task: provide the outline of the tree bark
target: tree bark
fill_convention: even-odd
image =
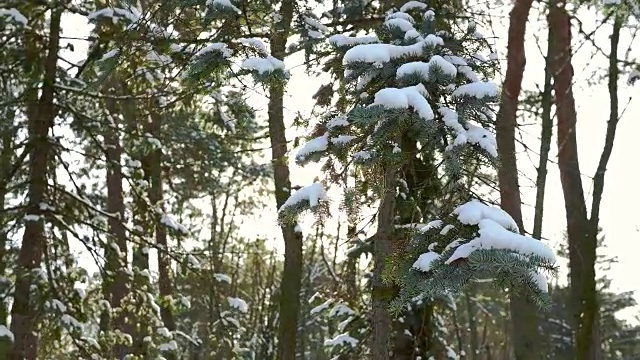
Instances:
[[[7,231],[5,229],[9,218],[6,213],[5,206],[9,189],[12,179],[7,171],[0,175],[0,279],[5,278],[8,262],[7,246],[9,244]],[[8,124],[7,129],[0,129],[2,132],[0,159],[0,169],[9,169],[13,166],[12,161],[15,153],[14,144],[14,140],[17,129],[13,122],[14,117],[7,116]],[[6,358],[11,344],[8,337],[0,337],[0,359]],[[8,309],[4,299],[0,299],[0,325],[7,327]],[[10,284],[3,281],[0,285],[0,293],[8,293]]]
[[[551,40],[554,47],[554,75],[558,126],[558,160],[565,203],[569,249],[570,283],[570,302],[573,313],[573,326],[575,341],[575,359],[601,359],[600,344],[598,330],[598,311],[595,270],[599,215],[600,204],[604,186],[604,176],[613,146],[618,118],[617,83],[619,74],[617,52],[622,18],[616,14],[613,32],[610,38],[611,46],[609,69],[609,91],[611,106],[604,147],[594,179],[594,190],[590,216],[588,218],[578,158],[576,130],[577,118],[574,96],[572,91],[573,71],[571,64],[571,19],[565,7],[566,3],[562,1],[551,2],[548,17],[549,28],[553,35]]]
[[[126,229],[124,225],[125,217],[124,195],[122,182],[123,176],[121,163],[122,149],[120,141],[117,103],[112,99],[106,99],[106,107],[109,113],[110,123],[105,126],[105,140],[107,167],[107,211],[111,214],[117,214],[117,218],[112,216],[108,220],[108,237],[105,246],[106,261],[105,268],[109,272],[104,281],[104,296],[109,302],[112,309],[121,309],[121,304],[128,291],[128,277],[124,270],[127,265],[127,242]],[[102,331],[107,331],[112,326],[126,333],[132,332],[125,322],[125,315],[120,311],[113,321],[112,325],[107,313],[101,324]],[[129,351],[125,345],[117,344],[111,352],[117,358],[123,358]],[[111,246],[111,241],[119,248],[119,252],[114,250]]]
[[[350,306],[355,306],[358,301],[358,294],[357,273],[357,267],[359,258],[349,256],[345,261],[345,269],[343,274],[344,285],[344,289],[347,296],[347,301]],[[347,238],[349,242],[353,241],[355,244],[355,239],[357,239],[357,229],[355,224],[350,221],[349,220],[347,234]]]
[[[44,211],[40,204],[46,201],[48,165],[51,147],[48,135],[57,114],[57,108],[54,102],[55,85],[61,26],[62,9],[58,7],[52,9],[49,28],[49,37],[46,47],[46,56],[43,69],[39,68],[39,61],[42,50],[38,45],[36,29],[28,29],[25,35],[26,52],[25,73],[34,77],[39,77],[39,71],[43,70],[41,96],[38,100],[38,89],[34,87],[28,91],[26,96],[27,102],[28,135],[30,152],[28,168],[29,172],[28,199],[27,210],[29,215],[39,216],[38,220],[26,222],[17,266],[14,300],[11,311],[11,330],[14,335],[15,340],[9,355],[9,360],[35,360],[37,353],[37,336],[34,332],[34,321],[38,311],[37,306],[31,299],[31,289],[33,276],[40,265],[46,244]]]
[[[395,288],[383,282],[383,275],[385,264],[392,251],[393,222],[395,215],[395,200],[396,184],[395,177],[396,173],[392,168],[384,171],[383,187],[384,185],[382,200],[379,207],[377,218],[377,230],[374,240],[373,259],[374,265],[372,281],[372,320],[371,359],[376,360],[388,360],[390,347],[391,316],[389,308],[391,299],[395,294]]]
[[[541,118],[541,136],[539,164],[537,170],[535,211],[532,238],[541,239],[542,231],[547,172],[547,165],[549,158],[549,154],[553,129],[553,119],[551,114],[551,110],[553,102],[552,94],[553,86],[552,80],[553,74],[551,59],[555,56],[553,52],[553,47],[550,40],[552,36],[550,27],[548,30],[547,53],[545,59],[545,79],[541,102],[542,111]]]
[[[149,249],[154,235],[156,214],[152,212],[148,195],[149,189],[139,185],[132,188],[133,208],[133,220],[134,230],[130,234],[130,240],[133,244],[132,249],[132,258],[133,280],[129,297],[134,307],[126,314],[128,325],[133,330],[130,334],[133,340],[129,353],[139,356],[143,356],[147,353],[148,343],[143,340],[148,335],[149,322],[150,318],[143,309],[149,305],[147,295],[151,290],[150,279],[145,275],[149,270]],[[122,112],[127,133],[140,142],[145,141],[143,133],[151,133],[151,119],[145,111],[144,103],[139,99],[126,99],[121,103],[124,108]],[[131,150],[132,158],[140,160],[141,166],[140,170],[136,170],[137,174],[132,176],[132,180],[138,184],[144,183],[149,187],[151,182],[152,154],[143,147],[137,144]],[[135,94],[127,83],[121,82],[124,94],[130,95]],[[142,122],[142,129],[138,126]]]
[[[497,117],[496,135],[500,165],[498,169],[498,176],[501,199],[501,207],[514,218],[522,234],[524,228],[522,219],[520,189],[519,189],[515,142],[515,133],[518,102],[526,61],[524,46],[526,25],[533,0],[516,0],[510,15],[510,21],[508,33],[507,67],[501,102]],[[510,307],[512,323],[515,358],[520,360],[540,358],[537,333],[537,316],[535,306],[524,296],[512,293]]]
[[[301,286],[302,264],[302,234],[295,231],[294,225],[286,224],[281,227],[285,246],[284,268],[280,284],[278,346],[278,359],[285,360],[294,360],[296,356],[296,349],[297,327],[300,306],[299,297]],[[280,208],[287,200],[291,192],[290,174],[286,155],[287,151],[286,128],[284,122],[284,103],[285,86],[284,82],[277,81],[269,85],[268,121],[272,153],[272,163],[274,172],[275,194],[277,207]],[[283,61],[286,54],[286,44],[290,31],[294,8],[294,0],[283,0],[279,12],[281,19],[273,28],[270,39],[271,55]]]
[[[614,16],[614,21],[610,41],[610,48],[608,72],[608,90],[610,101],[610,109],[605,138],[605,143],[593,181],[593,192],[588,234],[589,238],[583,249],[584,253],[581,257],[591,262],[587,264],[582,285],[582,292],[584,297],[582,313],[582,322],[578,336],[578,347],[579,355],[588,353],[591,359],[601,359],[602,355],[600,327],[599,320],[600,316],[598,303],[595,264],[597,260],[597,248],[598,242],[600,206],[604,190],[604,183],[606,168],[612,153],[619,117],[618,83],[620,72],[619,67],[618,50],[621,30],[624,20],[622,13],[618,11]]]
[[[470,355],[469,360],[478,360],[480,355],[479,350],[479,342],[478,325],[475,318],[476,314],[474,304],[469,293],[476,293],[475,289],[470,287],[467,291],[464,292],[464,299],[468,316],[469,336]]]
[[[583,271],[583,260],[580,255],[580,248],[586,239],[586,221],[587,215],[578,159],[577,140],[575,131],[576,123],[576,117],[575,102],[572,91],[573,71],[571,64],[571,47],[570,18],[564,7],[564,1],[557,1],[555,4],[551,2],[548,17],[548,22],[553,36],[551,40],[553,44],[555,53],[553,61],[555,100],[557,111],[558,162],[565,203],[570,259],[570,276],[572,287],[572,304],[576,325],[579,323],[580,311],[582,296],[578,291]]]
[[[167,231],[165,225],[161,223],[160,219],[155,211],[156,216],[155,223],[155,240],[157,248],[158,273],[159,277],[158,282],[159,294],[163,300],[160,305],[160,314],[165,327],[172,332],[176,330],[175,320],[171,309],[171,305],[164,302],[173,296],[173,287],[171,277],[171,264],[167,239]],[[162,149],[159,148],[152,151],[150,155],[151,186],[149,190],[149,199],[154,210],[160,209],[164,212],[163,195],[162,160]],[[151,108],[151,122],[148,129],[153,137],[157,139],[161,137],[162,115]],[[176,357],[174,353],[167,353],[165,356],[170,360],[174,360]]]
[[[173,294],[173,287],[171,277],[171,266],[167,238],[167,230],[156,210],[161,210],[164,214],[163,193],[162,160],[162,149],[154,149],[144,156],[142,160],[145,178],[149,180],[149,188],[147,194],[150,205],[146,215],[149,220],[148,229],[145,233],[150,239],[154,238],[157,251],[158,271],[158,286],[159,294],[163,301],[160,304],[160,316],[165,327],[172,332],[176,330],[175,320],[170,305],[163,302]],[[161,137],[163,116],[156,110],[160,108],[157,99],[153,98],[148,101],[148,120],[144,127],[144,132],[149,134],[157,140]],[[167,21],[167,13],[161,6],[159,11],[154,12],[159,21]],[[148,269],[148,255],[139,253],[141,264]],[[142,9],[150,9],[154,7],[153,2],[141,1]],[[175,359],[176,355],[172,352],[164,354],[169,360]],[[141,246],[148,246],[148,243]]]

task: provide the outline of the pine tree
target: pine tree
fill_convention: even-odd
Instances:
[[[377,40],[370,38],[333,38],[333,42],[343,54],[345,84],[356,105],[344,116],[327,119],[326,132],[310,140],[296,156],[300,164],[328,157],[324,168],[332,179],[340,178],[348,167],[354,166],[368,178],[379,201],[378,229],[373,241],[375,262],[373,286],[374,316],[380,322],[374,326],[373,357],[385,359],[388,347],[384,338],[389,331],[390,318],[386,311],[390,304],[397,312],[417,296],[435,297],[458,291],[471,279],[493,278],[494,284],[524,291],[541,305],[548,301],[545,277],[537,271],[541,268],[553,269],[554,254],[541,243],[517,234],[517,226],[506,213],[475,200],[464,194],[462,182],[468,175],[463,164],[477,162],[487,166],[495,163],[495,139],[490,131],[493,121],[491,104],[499,98],[497,85],[479,80],[494,66],[476,55],[486,44],[476,34],[475,22],[468,20],[465,29],[455,27],[448,31],[438,31],[436,14],[423,3],[409,2],[398,12],[388,15]],[[472,200],[457,207],[447,204],[440,209],[441,217],[424,225],[414,225],[430,219],[423,218],[420,209],[416,210],[408,231],[396,228],[395,208],[401,197],[406,182],[400,171],[407,160],[407,154],[402,151],[402,138],[408,135],[419,144],[418,153],[428,159],[431,155],[439,162],[446,184],[443,191],[450,194],[459,193],[463,199]],[[310,208],[320,213],[328,200],[324,184],[316,183],[298,191],[280,209],[281,218],[285,221]],[[349,209],[351,194],[361,191],[357,187],[345,190],[345,206]],[[403,289],[391,305],[394,280]]]

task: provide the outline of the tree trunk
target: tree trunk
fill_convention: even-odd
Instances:
[[[473,302],[469,293],[476,293],[475,289],[470,287],[467,291],[464,292],[464,298],[467,312],[469,329],[469,341],[470,351],[469,360],[479,360],[479,340],[478,325],[475,318],[476,314],[475,308]]]
[[[117,218],[112,216],[108,220],[108,237],[105,246],[106,261],[105,267],[108,274],[104,281],[104,297],[109,300],[110,308],[119,309],[124,298],[128,291],[128,276],[124,270],[128,266],[127,255],[127,242],[126,229],[124,225],[125,215],[124,197],[122,180],[123,176],[121,163],[122,151],[120,140],[118,117],[119,112],[115,100],[107,98],[106,102],[110,123],[105,126],[105,140],[107,167],[107,211],[111,214],[117,214]],[[131,332],[130,326],[125,323],[125,316],[121,310],[112,323],[107,314],[100,325],[103,331],[109,330],[112,325],[117,329],[127,333]],[[112,351],[113,356],[121,360],[129,351],[125,345],[117,344]],[[115,251],[111,244],[116,244],[120,251]]]
[[[425,210],[430,210],[442,197],[442,190],[437,168],[432,155],[419,150],[415,139],[409,134],[405,133],[402,137],[400,144],[403,155],[408,159],[399,171],[405,180],[408,191],[406,195],[411,201],[397,200],[394,211],[395,224],[409,224],[422,221],[425,215],[417,212],[415,207]],[[444,358],[446,353],[446,347],[437,328],[438,324],[434,322],[434,303],[424,298],[422,304],[413,306],[408,310],[403,311],[402,315],[404,322],[393,320],[393,332],[394,338],[392,351],[394,359],[414,359],[418,356],[425,357]],[[404,245],[399,245],[395,239],[393,252],[402,251]],[[399,290],[396,285],[393,296],[397,296]],[[411,336],[404,333],[405,329],[410,331]]]
[[[295,231],[295,226],[287,224],[282,226],[282,231],[285,247],[284,267],[280,287],[280,303],[278,341],[278,360],[294,360],[296,353],[297,326],[300,306],[299,297],[301,286],[302,264],[302,234]],[[272,161],[274,173],[275,193],[277,207],[280,208],[289,197],[291,188],[290,175],[286,155],[287,151],[286,128],[284,122],[284,103],[285,83],[280,81],[270,84],[268,109],[269,129],[272,152]],[[270,39],[271,55],[283,61],[286,55],[286,43],[289,35],[294,9],[294,0],[283,0],[279,12],[281,19],[273,28]]]
[[[150,305],[147,294],[151,292],[151,284],[147,276],[149,269],[149,250],[154,234],[155,215],[149,205],[148,190],[139,185],[131,188],[134,201],[133,220],[134,230],[130,239],[133,243],[132,250],[132,258],[133,280],[130,297],[134,305],[132,311],[127,313],[129,324],[132,328],[131,334],[133,341],[130,352],[137,356],[144,356],[147,352],[148,344],[143,340],[148,334],[150,315],[147,309]],[[144,133],[151,133],[151,119],[145,112],[144,105],[140,99],[127,99],[123,103],[127,110],[123,112],[126,131],[140,143],[145,142]],[[144,183],[149,187],[151,182],[152,154],[143,146],[135,144],[132,150],[132,158],[140,160],[141,168],[131,179],[138,184]],[[125,83],[121,83],[124,94],[131,95],[135,93]],[[142,130],[138,127],[142,121]]]
[[[549,154],[553,129],[553,119],[551,113],[553,101],[552,95],[553,85],[552,81],[553,73],[551,60],[554,56],[552,44],[550,40],[552,36],[550,27],[548,30],[547,53],[545,59],[545,81],[541,101],[542,112],[541,117],[541,136],[539,164],[537,170],[535,211],[532,238],[540,239],[542,234],[543,214],[547,173],[547,165],[549,158]]]
[[[176,330],[175,320],[171,309],[171,305],[165,302],[173,295],[173,289],[171,277],[171,264],[167,239],[167,231],[165,225],[161,223],[160,219],[155,211],[156,216],[155,223],[155,240],[157,248],[158,273],[159,277],[158,282],[159,294],[162,299],[160,306],[160,314],[165,327],[172,332]],[[151,186],[148,196],[154,210],[158,209],[164,212],[163,195],[162,162],[162,149],[159,148],[152,151],[150,155]],[[150,112],[151,122],[148,129],[151,136],[157,139],[161,137],[162,116],[152,108]],[[175,359],[175,353],[167,353],[168,360]]]
[[[345,269],[343,273],[344,288],[349,306],[355,306],[358,301],[357,268],[359,257],[348,256],[345,262]],[[357,235],[356,236],[357,231],[356,224],[349,221],[348,225],[347,236],[348,241],[350,242],[356,243]]]
[[[372,323],[371,354],[373,360],[385,360],[389,359],[391,322],[391,316],[389,308],[391,299],[395,294],[395,289],[391,286],[383,282],[383,275],[385,264],[392,252],[392,247],[393,225],[395,214],[395,196],[396,191],[395,170],[388,169],[384,171],[383,187],[384,185],[382,200],[379,207],[377,218],[377,230],[374,240],[373,259],[374,265],[372,281]]]
[[[501,207],[513,217],[522,233],[524,230],[522,217],[515,144],[515,133],[518,102],[526,61],[524,46],[526,26],[530,9],[532,5],[532,0],[516,0],[510,15],[510,22],[508,34],[507,67],[500,108],[497,117],[497,141],[500,164],[498,168],[498,176],[501,199]],[[512,294],[510,306],[513,331],[515,358],[519,360],[540,358],[537,334],[537,316],[535,307],[524,295]]]
[[[618,50],[621,30],[624,20],[622,13],[618,11],[614,16],[614,20],[610,42],[610,48],[608,72],[608,89],[610,101],[610,110],[605,139],[605,143],[594,178],[592,203],[589,220],[590,226],[588,233],[589,238],[583,249],[582,257],[590,262],[585,265],[586,270],[583,276],[582,289],[583,297],[582,322],[578,336],[577,347],[580,355],[587,354],[592,359],[602,359],[599,319],[599,305],[597,300],[596,277],[595,265],[597,258],[597,251],[600,207],[603,193],[606,168],[612,152],[619,118],[618,82],[620,73],[619,67]]]
[[[6,171],[0,175],[0,279],[5,278],[9,259],[8,258],[7,247],[9,244],[7,231],[5,230],[9,220],[5,208],[6,197],[9,192],[9,186],[12,180],[11,175]],[[0,160],[0,169],[9,169],[13,166],[12,162],[14,155],[14,139],[17,127],[13,123],[14,117],[7,116],[8,125],[6,129],[0,129],[2,133]],[[0,337],[0,359],[6,358],[11,344],[8,337]],[[0,326],[7,326],[8,309],[4,300],[0,298]],[[8,293],[10,289],[10,284],[3,281],[0,284],[0,293]]]
[[[46,202],[48,164],[50,155],[49,130],[52,126],[57,113],[57,108],[54,103],[55,85],[61,26],[62,8],[53,8],[51,14],[48,42],[46,46],[46,57],[43,70],[41,95],[38,100],[38,88],[29,89],[26,96],[27,102],[28,135],[30,152],[28,169],[29,175],[27,214],[40,217],[36,221],[31,220],[26,223],[17,265],[14,300],[11,311],[11,330],[15,338],[14,343],[9,355],[9,360],[35,360],[37,353],[37,336],[34,332],[34,321],[38,311],[36,303],[31,299],[31,288],[34,273],[41,263],[43,251],[46,246],[44,211],[40,204]],[[25,33],[25,42],[26,46],[25,59],[26,74],[38,77],[40,53],[44,50],[37,45],[39,36],[33,28]]]
[[[565,204],[569,250],[570,282],[570,303],[573,310],[573,324],[575,340],[575,359],[599,359],[600,340],[593,337],[597,335],[596,321],[598,316],[595,270],[599,209],[603,186],[604,174],[613,144],[618,117],[617,108],[617,101],[613,101],[604,148],[594,180],[594,190],[591,219],[588,218],[578,158],[576,130],[577,118],[574,96],[572,91],[573,71],[571,64],[571,24],[565,1],[556,1],[549,4],[548,25],[553,35],[551,41],[554,48],[554,84],[558,122],[558,161]],[[617,40],[615,26],[611,39],[612,49],[610,68],[613,72],[614,79],[609,80],[610,96],[617,98]]]
[[[549,5],[548,23],[553,35],[552,42],[556,56],[553,60],[555,100],[557,109],[558,162],[565,203],[570,259],[570,273],[572,300],[572,308],[574,312],[574,320],[578,325],[581,311],[582,296],[579,291],[583,269],[583,260],[579,254],[581,245],[586,241],[586,209],[578,159],[577,140],[575,131],[576,121],[575,103],[572,90],[573,72],[571,64],[571,39],[569,15],[564,8],[564,2],[560,1]]]

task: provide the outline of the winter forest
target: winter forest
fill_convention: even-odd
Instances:
[[[640,307],[636,306],[639,231],[634,204],[640,201],[632,155],[637,144],[635,81],[640,79],[640,55],[634,42],[640,27],[639,0],[161,0],[0,0],[0,360],[150,359],[183,360],[405,359],[534,360],[640,359]]]

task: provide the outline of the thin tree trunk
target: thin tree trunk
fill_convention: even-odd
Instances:
[[[159,295],[165,300],[174,294],[171,278],[171,262],[168,254],[167,231],[157,214],[156,209],[164,209],[163,202],[162,155],[162,149],[155,149],[143,157],[142,161],[145,178],[149,180],[148,196],[151,207],[151,215],[148,210],[144,216],[150,223],[146,225],[148,230],[144,232],[150,239],[154,236],[157,250]],[[159,107],[156,99],[150,99],[149,118],[144,131],[157,139],[161,137],[162,115],[155,110]],[[160,305],[160,315],[165,327],[172,332],[176,330],[175,320],[170,306],[163,301]],[[148,269],[149,263],[148,253],[141,252],[137,254],[142,266]],[[167,13],[161,9],[154,14],[161,20],[166,20]],[[142,9],[149,9],[153,7],[146,1],[141,1]],[[171,352],[164,355],[170,360],[176,359],[176,354]],[[143,247],[148,245],[143,243]]]
[[[9,245],[7,232],[5,229],[9,218],[5,208],[5,203],[12,179],[6,171],[0,175],[0,278],[5,278],[8,262],[8,257],[7,246]],[[5,113],[7,117],[6,119],[9,124],[6,129],[2,129],[2,151],[0,154],[0,169],[9,169],[13,166],[12,161],[15,153],[14,144],[14,139],[17,129],[13,122],[14,117]],[[0,326],[8,326],[8,308],[4,300],[0,299]],[[8,337],[0,337],[0,359],[6,359],[11,343]],[[0,293],[8,293],[10,284],[4,282],[0,287]]]
[[[173,287],[171,277],[171,264],[167,239],[167,231],[165,226],[156,217],[155,226],[155,240],[157,248],[158,273],[159,277],[158,281],[159,293],[163,300],[169,299],[173,294]],[[163,195],[162,162],[162,149],[158,148],[151,153],[151,187],[149,190],[149,198],[154,209],[162,209],[164,212]],[[170,305],[162,300],[160,314],[165,327],[172,332],[176,330],[175,320]],[[157,139],[161,136],[162,115],[151,109],[151,123],[149,129],[152,136]],[[175,354],[169,353],[165,355],[171,360],[175,358]]]
[[[293,225],[282,225],[282,230],[285,247],[284,267],[281,281],[278,341],[278,360],[294,360],[296,353],[297,324],[299,315],[301,282],[303,254],[302,243],[302,233],[296,232]],[[269,85],[269,102],[268,107],[269,129],[272,152],[272,161],[274,172],[275,194],[277,207],[280,208],[289,197],[291,187],[289,170],[286,155],[287,151],[286,128],[284,122],[284,103],[285,86],[283,82],[275,82]],[[281,19],[275,26],[270,38],[271,56],[284,61],[286,54],[286,44],[290,31],[294,8],[294,0],[283,0],[279,12]]]
[[[597,298],[595,263],[597,259],[597,250],[600,206],[604,189],[604,183],[606,168],[612,153],[619,117],[618,83],[620,71],[618,65],[618,50],[620,38],[620,34],[624,19],[621,13],[617,12],[614,17],[613,29],[610,38],[610,48],[608,72],[608,89],[610,101],[610,110],[605,139],[605,143],[593,181],[594,190],[592,200],[590,218],[590,228],[588,232],[589,238],[584,247],[584,254],[581,256],[591,262],[587,264],[589,270],[584,273],[582,288],[584,296],[582,314],[582,322],[579,334],[578,349],[580,355],[588,351],[591,359],[602,359],[600,342],[599,309]]]
[[[479,357],[479,336],[478,331],[477,324],[475,320],[475,314],[474,305],[469,294],[470,290],[475,294],[475,289],[471,288],[464,292],[464,296],[468,318],[470,344],[470,360],[477,360]]]
[[[6,274],[6,269],[8,264],[7,251],[8,237],[5,228],[7,220],[5,209],[5,203],[9,185],[11,179],[3,176],[0,180],[0,278],[4,278]],[[13,137],[9,129],[6,129],[6,133],[3,133],[2,146],[2,152],[0,155],[0,169],[10,169],[14,149],[12,145]],[[0,299],[0,326],[7,326],[8,309],[4,300]],[[0,337],[0,358],[5,358],[10,345],[9,337]],[[8,290],[3,283],[0,291],[4,292]]]
[[[513,217],[522,233],[524,232],[516,155],[515,140],[516,119],[519,97],[526,61],[524,46],[526,25],[533,0],[516,0],[510,15],[510,23],[508,33],[507,67],[500,108],[497,117],[497,139],[498,151],[501,163],[498,169],[498,176],[501,199],[501,207]],[[519,360],[540,358],[537,334],[537,316],[535,307],[524,295],[512,294],[510,308],[514,342],[515,358]]]
[[[111,214],[117,214],[117,218],[112,216],[108,220],[108,237],[105,246],[106,261],[105,268],[109,273],[104,282],[104,296],[109,301],[111,309],[117,309],[121,307],[122,302],[128,291],[128,276],[124,271],[127,266],[127,242],[126,229],[123,223],[125,215],[122,166],[121,165],[122,149],[120,141],[118,117],[118,111],[115,100],[107,99],[106,106],[109,113],[110,122],[105,128],[105,140],[107,167],[107,211]],[[130,327],[125,323],[125,314],[121,312],[114,320],[113,327],[126,333],[131,333]],[[113,355],[119,359],[124,357],[128,351],[126,345],[118,344],[113,348]],[[101,325],[103,331],[108,331],[112,324],[107,314]],[[119,251],[115,251],[111,245],[113,243],[118,247]]]
[[[373,360],[385,360],[389,359],[391,322],[391,316],[389,308],[391,299],[395,294],[394,288],[383,282],[383,275],[385,264],[391,254],[392,250],[393,223],[395,215],[395,194],[396,190],[395,171],[391,169],[387,169],[384,173],[383,192],[382,200],[379,207],[378,213],[377,230],[374,240],[373,259],[374,265],[372,283],[372,322],[371,355]]]
[[[545,59],[545,81],[541,101],[542,112],[541,117],[541,139],[539,164],[537,170],[535,211],[532,235],[535,239],[540,239],[542,232],[543,219],[547,172],[547,165],[549,158],[549,154],[553,129],[553,120],[551,112],[553,102],[552,93],[553,87],[552,80],[553,74],[551,60],[554,56],[553,47],[550,40],[552,36],[550,27],[548,30],[547,51]]]
[[[348,304],[351,306],[356,306],[358,299],[357,272],[357,266],[359,257],[348,256],[345,262],[345,269],[343,277],[344,281],[344,287],[347,297]],[[356,225],[349,220],[347,231],[347,238],[350,243],[353,241],[354,245],[357,238],[357,232]]]
[[[27,92],[27,111],[30,153],[29,160],[29,178],[27,211],[29,215],[39,216],[38,220],[26,222],[21,248],[19,253],[13,304],[11,311],[11,329],[15,339],[8,360],[35,360],[37,353],[37,336],[34,332],[34,322],[38,309],[31,297],[32,278],[36,269],[40,266],[46,242],[44,220],[44,212],[40,205],[46,201],[47,183],[47,171],[51,148],[48,135],[57,113],[54,98],[57,63],[60,37],[62,8],[53,8],[50,20],[49,37],[46,47],[47,54],[45,59],[41,95],[38,100],[38,88],[33,88]],[[42,49],[38,47],[38,36],[34,30],[28,30],[25,37],[26,51],[26,74],[33,76],[39,73],[39,60]]]
[[[132,237],[133,244],[132,255],[133,281],[131,295],[135,305],[131,312],[127,314],[128,320],[133,328],[131,335],[133,339],[133,344],[131,348],[131,353],[137,356],[143,356],[147,353],[148,343],[143,340],[148,334],[149,323],[150,317],[143,310],[148,304],[147,294],[151,292],[150,280],[147,276],[149,269],[149,248],[154,235],[155,215],[149,205],[150,201],[147,191],[141,186],[133,190],[134,207],[133,216],[133,222],[136,234]],[[129,99],[124,102],[128,107],[128,111],[123,113],[128,133],[134,136],[139,136],[138,140],[142,142],[145,138],[139,134],[151,133],[151,121],[148,114],[144,114],[143,104],[136,99]],[[151,181],[152,155],[139,145],[133,148],[134,158],[140,159],[142,176],[137,179],[138,183],[144,182],[150,187]],[[133,92],[127,88],[126,84],[122,83],[125,95]],[[137,126],[143,119],[142,132]]]

